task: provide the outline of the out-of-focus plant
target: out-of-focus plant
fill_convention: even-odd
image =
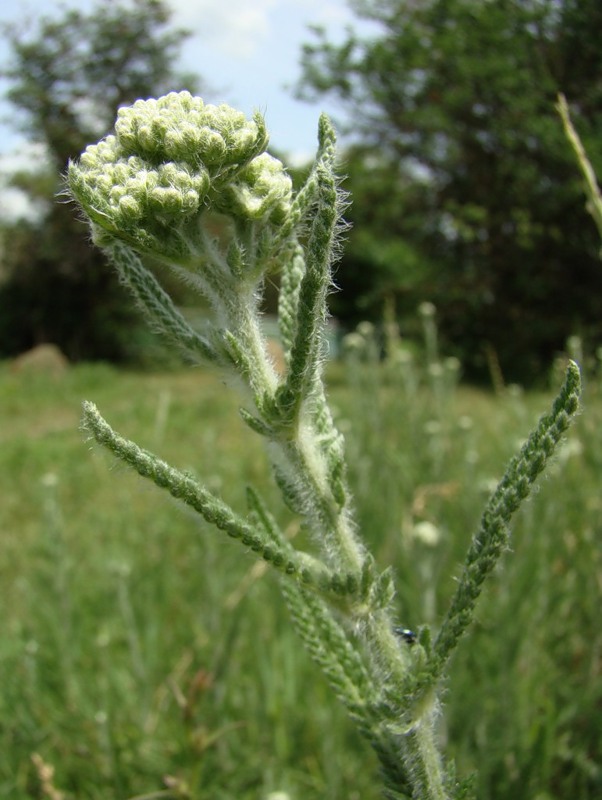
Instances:
[[[594,220],[602,239],[602,198],[594,170],[588,158],[581,140],[571,120],[567,101],[565,95],[559,94],[557,108],[562,120],[566,136],[575,154],[584,179],[585,189],[587,200],[587,208]]]

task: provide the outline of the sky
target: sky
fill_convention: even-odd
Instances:
[[[213,103],[226,102],[249,114],[258,108],[266,117],[272,147],[296,162],[307,160],[315,150],[317,123],[320,110],[339,117],[343,111],[327,100],[315,105],[295,100],[290,89],[300,75],[299,61],[302,43],[311,40],[308,25],[324,25],[332,41],[341,40],[346,26],[355,21],[346,0],[167,0],[174,13],[172,25],[189,29],[193,33],[182,49],[181,68],[198,74],[212,90],[204,99]],[[60,16],[64,7],[92,8],[92,0],[23,0],[0,3],[0,23],[19,23],[41,16]],[[3,98],[8,83],[0,81],[0,175],[31,157],[22,137],[10,124],[11,107]],[[19,213],[19,197],[5,194],[0,196],[0,213]],[[9,52],[5,41],[0,38],[0,66],[8,61]]]

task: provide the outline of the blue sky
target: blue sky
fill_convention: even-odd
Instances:
[[[311,38],[306,26],[313,24],[323,24],[334,39],[341,37],[347,24],[354,22],[345,0],[168,0],[174,12],[173,24],[191,29],[193,35],[185,45],[182,54],[182,66],[201,75],[214,90],[206,99],[212,102],[227,102],[250,114],[257,107],[266,115],[273,146],[297,159],[311,154],[315,146],[317,120],[320,110],[336,111],[325,103],[314,106],[293,99],[286,86],[294,83],[299,74],[299,60],[302,42]],[[84,9],[92,7],[92,0],[22,0],[22,2],[5,2],[0,5],[0,22],[23,22],[29,17],[59,15],[64,5]],[[2,100],[0,104],[0,159],[4,163],[22,148],[22,140],[10,125],[11,107]],[[9,52],[3,40],[0,44],[0,64],[6,61]],[[0,82],[0,92],[4,93],[7,84]]]
[[[273,148],[284,154],[292,163],[308,160],[315,150],[318,115],[323,110],[335,117],[343,112],[327,101],[312,105],[294,99],[289,88],[300,75],[299,61],[302,43],[311,39],[308,25],[324,25],[333,41],[341,39],[347,26],[355,21],[346,0],[167,0],[173,11],[173,26],[188,28],[193,34],[182,50],[181,67],[198,74],[213,91],[203,98],[210,102],[226,102],[250,114],[257,108],[265,114]],[[8,84],[0,79],[0,215],[15,217],[27,212],[24,196],[18,191],[2,189],[3,176],[25,164],[39,162],[40,154],[28,148],[24,139],[10,124],[12,108],[3,98]],[[76,7],[85,10],[95,6],[92,0],[5,0],[0,5],[0,24],[11,23],[24,24],[41,16],[59,17],[65,8]],[[7,63],[9,53],[6,43],[0,38],[0,65]]]

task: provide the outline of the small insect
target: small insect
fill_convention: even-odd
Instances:
[[[415,644],[418,640],[417,636],[415,632],[409,629],[399,626],[395,626],[393,629],[394,633],[400,637],[406,643],[410,645]]]

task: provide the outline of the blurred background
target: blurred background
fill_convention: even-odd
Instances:
[[[592,800],[602,795],[600,598],[602,585],[600,478],[602,474],[602,276],[599,236],[587,207],[582,180],[554,104],[562,91],[595,171],[602,176],[602,6],[598,0],[243,0],[218,1],[106,0],[100,2],[3,4],[0,13],[0,477],[4,498],[0,512],[0,796],[16,800],[184,798],[220,800],[377,800],[376,762],[336,704],[292,632],[275,582],[263,567],[105,457],[89,453],[78,426],[81,399],[93,399],[117,429],[197,476],[241,510],[247,482],[259,487],[293,537],[299,525],[280,504],[259,444],[236,418],[237,402],[210,370],[183,367],[141,320],[62,192],[66,164],[111,130],[119,105],[185,88],[212,102],[265,112],[272,149],[301,181],[314,151],[319,111],[330,114],[339,129],[342,188],[351,194],[345,246],[336,267],[328,383],[337,423],[345,436],[359,524],[381,567],[392,563],[397,575],[399,624],[412,628],[440,621],[487,494],[559,384],[567,356],[578,359],[585,379],[584,412],[538,494],[517,519],[512,550],[485,593],[477,622],[452,665],[440,735],[462,776],[476,771],[477,795],[484,800]],[[202,324],[206,309],[156,265],[150,265],[189,318]],[[277,275],[266,281],[266,331],[271,337]]]
[[[341,171],[353,201],[346,217],[353,225],[335,280],[340,290],[332,298],[333,315],[347,331],[365,318],[380,324],[386,314],[401,323],[403,335],[413,336],[409,314],[424,300],[436,304],[445,349],[462,361],[465,377],[479,381],[542,382],[570,335],[580,335],[587,353],[594,352],[600,337],[602,282],[597,235],[584,206],[581,180],[554,109],[558,92],[564,92],[594,168],[601,164],[601,8],[595,0],[507,2],[363,2],[286,0],[249,4],[112,2],[50,7],[4,5],[1,55],[3,95],[0,152],[3,186],[0,195],[0,355],[11,357],[42,343],[54,343],[70,361],[144,359],[144,344],[133,334],[133,318],[100,254],[92,252],[70,206],[56,202],[66,162],[112,128],[117,107],[139,98],[188,87],[214,102],[230,102],[250,114],[257,107],[267,115],[272,150],[301,172],[313,152],[318,111],[323,108],[335,119],[341,133]]]

